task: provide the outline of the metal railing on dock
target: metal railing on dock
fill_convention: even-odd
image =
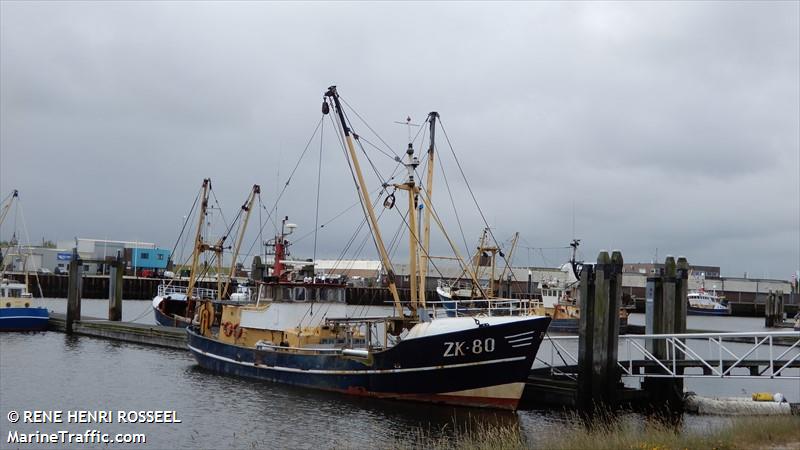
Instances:
[[[786,331],[768,332],[696,333],[636,335],[619,335],[619,355],[625,355],[626,359],[617,361],[621,376],[644,378],[765,378],[800,379],[800,370],[794,371],[789,369],[800,369],[800,332]],[[577,352],[579,336],[547,336],[544,341],[549,343],[550,357],[538,357],[539,361],[549,366],[550,374],[558,376],[574,376],[578,362]],[[654,354],[653,347],[660,342],[666,349],[666,357],[660,358]],[[701,373],[687,373],[687,369],[700,369]],[[738,369],[747,370],[746,374],[733,371]]]

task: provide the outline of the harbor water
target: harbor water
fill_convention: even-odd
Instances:
[[[89,428],[108,433],[142,433],[146,435],[146,444],[114,444],[113,448],[315,448],[350,447],[363,448],[410,446],[418,444],[420,429],[432,437],[452,437],[466,429],[477,429],[483,423],[519,427],[530,446],[560,432],[574,420],[571,414],[548,410],[525,410],[510,412],[361,398],[297,388],[265,382],[221,376],[201,369],[188,352],[50,332],[0,334],[0,434],[5,449],[8,433],[15,430],[21,433],[50,433],[66,430],[82,434]],[[155,411],[174,411],[181,423],[22,423],[10,423],[6,418],[9,412],[26,410]],[[689,380],[686,387],[703,395],[747,395],[754,391],[782,391],[791,402],[800,401],[800,388],[795,380]],[[124,301],[123,320],[153,323],[150,301]],[[726,418],[687,415],[682,426],[688,429],[704,429],[728,423]],[[106,317],[107,300],[84,300],[82,307],[84,316]],[[49,299],[42,302],[51,310],[62,313],[66,308],[64,299]],[[757,326],[753,319],[723,318],[730,320],[737,331],[750,324]],[[61,447],[57,445],[15,444],[20,448]],[[73,448],[108,447],[104,444],[74,444]],[[646,418],[631,413],[627,419],[644,423]]]

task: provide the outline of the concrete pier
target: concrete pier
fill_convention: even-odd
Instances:
[[[72,322],[70,334],[104,338],[139,344],[150,345],[185,350],[187,341],[185,329],[127,322],[110,321],[98,318],[85,318],[81,320]],[[50,312],[49,331],[67,332],[67,324],[66,315]]]

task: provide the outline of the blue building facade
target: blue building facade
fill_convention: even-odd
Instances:
[[[142,269],[147,269],[162,270],[166,269],[169,261],[171,251],[169,249],[157,248],[133,248],[131,258],[131,266],[137,270]]]

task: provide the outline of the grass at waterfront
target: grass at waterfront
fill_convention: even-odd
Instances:
[[[620,449],[643,450],[692,449],[760,449],[779,448],[787,445],[791,448],[797,448],[800,443],[800,416],[773,416],[771,417],[741,417],[731,418],[728,424],[701,431],[683,431],[662,421],[652,421],[645,424],[624,422],[617,420],[603,420],[589,428],[574,427],[556,435],[547,436],[538,447],[556,450],[579,449]]]
[[[411,448],[442,449],[520,449],[537,448],[557,450],[589,449],[596,450],[613,449],[644,450],[699,449],[737,450],[742,449],[800,449],[800,416],[773,416],[769,417],[743,417],[731,418],[728,424],[701,431],[681,432],[679,428],[657,420],[646,422],[605,418],[594,421],[590,427],[579,426],[581,419],[577,417],[566,424],[561,429],[540,437],[536,442],[528,442],[519,427],[502,425],[479,425],[469,429],[461,429],[448,436],[434,437],[431,431],[418,430],[415,443]],[[400,444],[394,448],[404,448],[409,446]]]

